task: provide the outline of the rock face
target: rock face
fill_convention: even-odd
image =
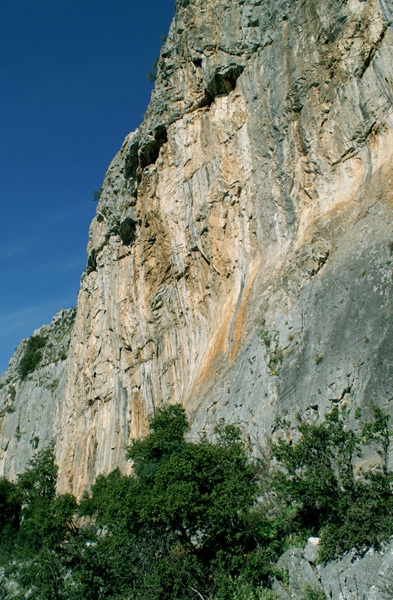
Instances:
[[[37,366],[22,379],[20,372],[20,364],[28,345],[28,340],[22,340],[10,362],[8,370],[0,377],[0,474],[10,479],[15,479],[16,474],[23,472],[34,450],[44,448],[58,433],[58,418],[59,404],[64,396],[66,365],[71,332],[75,318],[75,309],[60,311],[49,325],[45,325],[33,333],[44,339],[44,346],[41,350],[42,357]]]
[[[393,540],[383,545],[380,550],[366,549],[362,552],[349,552],[336,559],[324,564],[317,564],[317,555],[313,541],[318,538],[311,538],[308,544],[304,550],[297,548],[289,550],[282,555],[278,563],[278,567],[287,571],[287,583],[275,581],[273,587],[279,600],[304,600],[306,589],[323,592],[326,598],[337,600],[387,600],[393,597]]]
[[[315,419],[337,404],[362,408],[365,418],[373,401],[393,414],[392,256],[393,250],[393,8],[387,0],[178,0],[175,17],[160,57],[157,80],[145,118],[139,129],[129,135],[107,171],[96,215],[90,227],[87,268],[82,278],[62,397],[56,415],[57,447],[61,489],[80,494],[96,475],[118,466],[127,471],[123,448],[131,438],[145,433],[147,414],[163,402],[183,402],[192,421],[192,436],[211,431],[220,418],[243,425],[256,450],[278,429],[291,436],[288,423],[300,419]],[[11,464],[15,452],[7,449],[3,464]]]

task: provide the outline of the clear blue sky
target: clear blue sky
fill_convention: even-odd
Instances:
[[[58,309],[75,306],[81,273],[85,267],[88,228],[96,207],[92,200],[92,191],[100,187],[107,167],[126,135],[140,124],[148,103],[152,87],[145,77],[160,49],[160,36],[167,33],[174,11],[174,0],[0,0],[0,208],[0,373],[4,371],[18,343],[41,325],[50,321]]]

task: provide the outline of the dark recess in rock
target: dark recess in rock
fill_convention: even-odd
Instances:
[[[124,175],[125,179],[136,178],[136,174],[138,163],[138,142],[135,142],[130,148],[127,156],[125,162]]]
[[[128,217],[120,223],[119,228],[119,233],[121,240],[124,245],[130,245],[134,240],[135,236],[136,224],[132,218]]]
[[[155,128],[154,134],[149,134],[144,141],[143,145],[139,150],[139,166],[143,169],[147,166],[151,164],[155,164],[158,158],[161,147],[167,142],[167,131],[165,125],[160,125]]]
[[[87,267],[87,273],[90,273],[97,270],[96,256],[96,252],[95,249],[93,249],[90,254],[88,258]]]
[[[211,98],[210,104],[214,101],[215,97],[229,94],[234,89],[235,89],[238,77],[240,76],[244,69],[243,65],[233,64],[226,67],[224,70],[215,72],[212,78],[208,83],[206,89],[206,95]]]

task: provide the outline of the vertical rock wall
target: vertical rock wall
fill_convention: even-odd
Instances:
[[[144,121],[126,140],[107,171],[96,215],[90,228],[87,270],[83,273],[68,361],[64,395],[59,405],[57,449],[61,488],[80,494],[99,472],[107,472],[118,465],[125,471],[124,447],[132,437],[145,433],[147,413],[164,402],[183,402],[193,423],[191,436],[210,431],[220,417],[243,425],[256,449],[280,429],[290,435],[289,423],[301,418],[315,419],[335,404],[363,407],[365,416],[372,401],[389,410],[392,397],[392,346],[393,54],[392,8],[388,0],[178,0],[176,14],[158,64],[158,77]]]
[[[23,340],[10,361],[8,369],[0,378],[0,475],[13,480],[17,474],[23,472],[34,452],[44,449],[58,433],[59,420],[58,422],[59,406],[63,400],[65,388],[67,357],[75,315],[75,308],[58,312],[49,325],[45,325],[34,332],[32,336],[40,336],[43,345],[38,350],[40,358],[35,366],[30,362],[30,370],[21,371],[21,366],[28,347],[29,340]]]

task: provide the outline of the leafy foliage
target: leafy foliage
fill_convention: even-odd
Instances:
[[[26,378],[28,374],[34,371],[38,365],[42,357],[41,349],[46,345],[46,339],[42,336],[37,335],[29,338],[27,342],[26,349],[20,361],[18,369],[22,380]]]
[[[302,600],[326,600],[326,596],[323,590],[321,589],[317,589],[317,590],[309,586],[306,586],[305,592],[303,596]]]
[[[27,470],[22,474],[18,476],[18,486],[20,490],[24,504],[29,505],[38,497],[50,499],[54,498],[56,491],[56,487],[58,467],[55,465],[54,446],[54,442],[51,442],[48,446],[39,452],[29,461]]]
[[[183,409],[178,404],[158,410],[150,422],[150,434],[143,440],[134,441],[128,450],[128,456],[134,461],[135,477],[123,477],[118,470],[105,477],[99,477],[92,490],[92,496],[81,503],[81,510],[84,515],[90,515],[105,534],[99,538],[92,550],[95,557],[93,562],[100,565],[100,573],[106,573],[105,581],[121,594],[133,589],[135,598],[162,600],[177,598],[196,598],[195,590],[206,597],[219,592],[226,598],[230,597],[226,591],[228,578],[247,571],[251,586],[257,574],[267,579],[270,564],[259,548],[247,511],[254,504],[258,486],[258,473],[246,452],[238,430],[232,426],[220,426],[217,431],[218,443],[213,444],[204,440],[197,444],[185,441],[184,436],[188,426]],[[259,561],[263,566],[261,571],[254,571]]]
[[[334,409],[321,424],[303,424],[299,426],[300,438],[294,445],[280,440],[273,448],[273,454],[282,468],[275,471],[273,478],[273,486],[279,500],[286,507],[292,509],[290,528],[321,536],[321,547],[320,558],[325,560],[350,549],[377,545],[393,533],[393,500],[392,489],[393,475],[388,470],[387,465],[389,442],[388,417],[377,407],[373,407],[373,421],[364,425],[359,434],[346,427],[346,414]],[[354,458],[360,458],[365,445],[374,444],[381,459],[378,466],[356,474]]]
[[[39,600],[100,600],[104,598],[137,600],[275,600],[269,585],[272,577],[284,577],[273,564],[289,545],[302,544],[310,534],[322,536],[321,559],[326,559],[352,547],[376,546],[393,532],[392,474],[388,470],[389,433],[387,416],[378,408],[373,408],[373,419],[355,432],[348,427],[346,413],[333,410],[322,423],[300,425],[297,442],[278,441],[273,447],[274,467],[250,459],[237,427],[221,423],[216,429],[216,444],[203,439],[197,443],[185,440],[188,424],[182,406],[174,405],[157,410],[149,422],[149,434],[143,439],[132,442],[126,453],[134,465],[134,476],[125,476],[118,470],[98,477],[89,494],[85,494],[79,505],[71,494],[56,495],[57,468],[55,464],[53,443],[36,454],[15,485],[0,479],[0,533],[8,531],[12,544],[2,552],[3,562],[10,556],[8,571],[20,586],[14,597],[24,597],[26,593]],[[379,464],[372,469],[357,473],[354,464],[367,447],[369,452],[379,455]],[[323,597],[319,591],[307,589],[305,599]],[[0,592],[6,598],[4,585]]]
[[[159,57],[156,57],[153,62],[151,70],[147,73],[147,78],[150,83],[155,83],[157,75],[157,69],[159,61]]]
[[[92,201],[94,202],[98,202],[101,196],[103,189],[102,187],[94,190],[93,189],[92,196]]]
[[[54,461],[54,446],[53,441],[29,461],[28,469],[18,477],[17,485],[22,502],[21,520],[17,537],[17,542],[21,556],[32,556],[43,548],[53,549],[58,548],[67,537],[72,527],[72,520],[77,507],[76,499],[69,494],[60,495],[56,496],[57,468]]]
[[[4,563],[9,558],[12,553],[14,545],[14,539],[19,527],[21,511],[21,497],[17,486],[3,477],[0,480],[0,563]]]

